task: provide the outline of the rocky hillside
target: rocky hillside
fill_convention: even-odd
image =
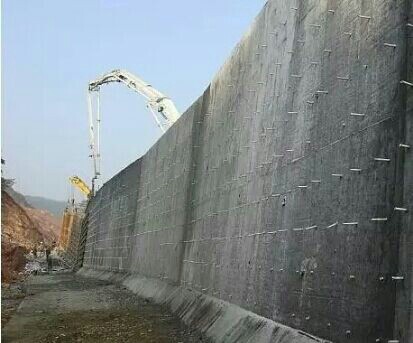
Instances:
[[[25,208],[25,211],[36,224],[39,230],[45,239],[45,241],[49,241],[53,242],[58,240],[61,228],[61,219],[54,216],[49,212],[45,210],[36,208]]]
[[[1,222],[2,226],[1,249],[1,282],[9,282],[18,277],[18,273],[24,269],[25,263],[25,254],[37,244],[44,240],[43,236],[39,229],[38,225],[32,220],[23,207],[22,207],[3,189],[1,193],[1,209],[2,213]]]
[[[2,241],[13,243],[28,249],[32,248],[35,243],[43,241],[44,238],[37,223],[31,218],[24,208],[19,205],[5,190],[2,190],[2,197],[1,201],[2,215],[1,221],[2,225]]]
[[[13,198],[14,201],[22,207],[24,208],[29,207],[34,207],[26,200],[25,196],[14,190],[12,186],[14,181],[12,180],[6,180],[2,179],[2,181],[3,189],[7,191],[8,195]]]
[[[54,216],[46,210],[33,207],[20,193],[14,191],[11,185],[7,185],[2,181],[1,204],[2,218],[1,216],[2,232],[2,238],[1,242],[2,252],[2,281],[7,282],[16,278],[18,272],[24,268],[25,262],[24,254],[40,244],[42,242],[49,244],[58,240],[61,227],[61,219]]]
[[[27,202],[29,206],[25,206],[28,207],[33,207],[39,209],[45,210],[52,214],[54,216],[58,218],[61,218],[65,209],[67,205],[67,202],[63,201],[59,201],[38,196],[24,195],[24,197]]]
[[[42,240],[46,242],[52,242],[57,240],[59,236],[61,228],[61,221],[63,213],[63,209],[62,206],[66,203],[39,197],[25,196],[14,190],[12,186],[13,182],[12,180],[3,180],[4,185],[3,189],[12,200],[23,210],[30,219],[41,234],[42,236]],[[11,211],[9,214],[19,216],[16,211]],[[5,213],[7,217],[9,213]]]

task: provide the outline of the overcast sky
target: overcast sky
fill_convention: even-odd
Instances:
[[[172,98],[182,113],[203,91],[264,4],[264,0],[214,0],[204,1],[182,0],[157,0],[147,1],[125,0],[42,0],[2,0],[2,157],[6,160],[5,175],[16,179],[16,190],[29,195],[37,195],[59,200],[66,200],[71,191],[67,180],[70,175],[78,175],[90,182],[92,175],[92,165],[89,158],[86,92],[88,81],[115,68],[124,68],[141,77]],[[105,181],[145,153],[161,134],[142,99],[125,87],[113,84],[104,87],[101,92],[102,130],[102,177]]]

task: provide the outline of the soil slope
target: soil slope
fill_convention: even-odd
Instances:
[[[43,236],[46,242],[50,242],[57,241],[60,233],[61,227],[61,220],[57,218],[47,211],[42,209],[32,208],[25,208],[26,213],[28,214],[31,219],[36,225]]]
[[[2,271],[1,275],[2,281],[8,283],[18,278],[19,274],[24,268],[26,260],[24,255],[35,247],[40,248],[40,242],[50,243],[58,240],[59,233],[61,225],[60,220],[56,218],[46,210],[23,206],[27,203],[25,202],[17,202],[15,197],[6,190],[3,189],[1,195],[2,216],[1,220],[2,228],[2,237],[1,241],[2,255]],[[11,190],[13,188],[5,188]]]
[[[39,227],[37,223],[31,219],[26,210],[13,200],[13,199],[6,191],[2,190],[2,199],[1,203],[2,207],[2,216],[1,220],[2,226],[2,242],[6,242],[18,245],[27,249],[31,249],[37,242],[43,241],[43,236],[39,229]]]

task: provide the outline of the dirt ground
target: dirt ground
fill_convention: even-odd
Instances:
[[[203,337],[186,327],[165,308],[152,304],[145,300],[141,299],[126,289],[106,282],[82,278],[72,273],[61,272],[55,273],[31,276],[25,283],[25,297],[16,312],[2,330],[2,342],[28,342],[32,343],[39,342],[137,342],[147,343],[180,342],[184,343],[207,342]]]
[[[23,280],[19,280],[8,284],[2,282],[1,289],[1,327],[3,328],[13,315],[16,311],[21,302],[24,298],[26,294],[25,284]]]

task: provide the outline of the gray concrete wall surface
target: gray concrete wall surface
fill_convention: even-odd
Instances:
[[[412,132],[413,87],[400,81],[412,82],[412,19],[410,0],[270,0],[266,5],[204,93],[145,155],[116,175],[101,188],[88,207],[88,229],[84,260],[84,267],[106,271],[132,273],[196,291],[234,304],[264,317],[336,342],[362,343],[395,340],[405,343],[413,341],[412,306],[412,166]]]

